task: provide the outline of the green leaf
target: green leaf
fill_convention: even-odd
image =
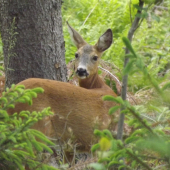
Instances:
[[[47,167],[42,165],[41,170],[48,170],[48,168]]]
[[[170,82],[169,82],[165,84],[162,88],[163,91],[169,88],[170,88]]]
[[[135,159],[131,164],[131,167],[134,168],[135,168],[135,167],[137,163]]]
[[[131,58],[134,59],[136,57],[131,53],[127,53],[129,54],[125,54],[126,59],[127,58]]]
[[[26,102],[24,98],[20,98],[16,100],[16,102],[21,103],[25,103]]]
[[[52,154],[53,154],[52,148],[51,150],[47,145],[46,145],[40,142],[38,142],[41,147],[45,150]]]
[[[37,97],[37,93],[33,91],[30,92],[31,97],[37,98],[35,97]]]
[[[143,9],[137,4],[133,4],[133,7],[141,11]]]
[[[0,109],[0,118],[4,118],[8,119],[9,117],[9,116],[6,110],[4,110]]]
[[[100,163],[104,162],[102,163],[109,162],[110,162],[110,157],[108,156],[105,157],[105,154],[104,157],[100,158],[98,162]],[[108,153],[108,152],[107,151],[107,153]],[[113,153],[113,152],[112,151],[112,153]],[[110,155],[111,155],[111,154],[110,153]]]
[[[104,129],[103,132],[103,134],[111,139],[113,139],[112,133],[107,129]]]
[[[97,144],[95,144],[91,147],[91,151],[94,152],[98,149],[99,149],[100,145],[98,142]]]
[[[106,137],[102,137],[99,142],[100,147],[101,151],[106,151],[111,148],[111,141]]]
[[[17,142],[15,137],[14,136],[10,136],[9,138],[8,136],[8,140],[10,140],[15,143]]]
[[[22,114],[30,115],[30,111],[22,111],[18,114],[21,116],[22,116]]]
[[[88,166],[95,169],[96,170],[106,170],[106,169],[103,164],[97,163],[92,163]]]
[[[40,142],[35,141],[31,141],[31,142],[34,147],[38,152],[42,152],[43,151],[43,147],[39,144]]]
[[[16,85],[15,88],[15,90],[18,90],[25,89],[25,86],[20,84],[21,85]]]
[[[26,147],[27,150],[32,157],[35,157],[32,144],[32,140],[31,142],[28,138],[26,138],[26,142],[28,147]],[[27,136],[26,135],[26,137],[27,137]]]
[[[134,56],[135,57],[137,58],[137,56],[131,45],[131,44],[128,38],[124,37],[122,39],[124,43],[129,50]]]
[[[113,98],[116,98],[110,95],[107,95],[101,98],[105,101],[107,100],[110,101],[115,101],[115,99]]]
[[[44,142],[45,142],[50,145],[54,146],[55,144],[48,139],[47,138],[44,134],[34,129],[28,129],[31,130],[31,133],[36,136],[36,137],[40,139]]]
[[[7,139],[7,138],[5,134],[6,133],[1,133],[1,134],[0,138],[1,136],[0,145],[2,145]]]
[[[124,169],[125,165],[120,165],[122,166],[119,166],[118,170],[122,170],[123,167]]]
[[[115,106],[109,109],[109,115],[111,115],[117,111],[119,108],[120,110],[120,106]]]
[[[96,136],[100,136],[100,137],[104,134],[99,130],[95,129],[94,132],[94,133]]]
[[[136,61],[136,65],[142,72],[143,70],[144,64],[142,60],[140,59],[142,58],[138,58]]]
[[[12,84],[11,87],[13,90],[15,88],[15,84]]]
[[[148,14],[146,11],[141,12],[143,13],[138,13],[137,12],[136,17],[143,18],[147,19],[149,15]]]
[[[112,147],[111,145],[111,150],[116,151],[118,148],[117,144],[115,140],[113,140],[111,141]]]
[[[6,104],[8,101],[6,97],[2,97],[1,96],[0,101],[2,101]]]
[[[18,167],[19,169],[20,170],[25,170],[25,169],[21,163],[22,162],[18,162],[17,160],[14,160],[14,161]]]
[[[115,97],[108,95],[107,95],[102,98],[105,102],[106,100],[109,101],[113,101],[117,103],[119,103],[123,105],[124,105],[124,102],[121,97]]]
[[[114,160],[110,162],[109,161],[108,167],[110,167],[114,165],[118,165],[120,163],[118,161]]]
[[[13,151],[8,149],[9,150],[5,150],[6,153],[10,158],[19,162],[21,162],[21,161],[17,155],[15,155]]]
[[[155,21],[160,22],[160,17],[157,16],[153,14],[151,14],[152,19],[157,20]]]
[[[4,68],[3,66],[2,66],[0,66],[0,70],[2,70],[3,72]]]
[[[51,166],[43,164],[42,167],[44,167],[48,170],[60,170],[58,169],[57,169]],[[36,168],[36,170],[37,170],[37,169]]]
[[[123,70],[123,75],[125,75],[129,74],[130,71],[133,70],[134,65],[133,67],[133,65],[136,60],[137,59],[131,59],[127,64],[125,68]]]
[[[125,141],[126,144],[134,143],[136,141],[141,137],[139,136],[135,136],[131,137],[128,137]]]
[[[15,108],[15,105],[14,104],[10,104],[9,106],[8,104],[8,108]]]
[[[25,113],[25,112],[21,112],[18,114],[22,117],[28,118],[28,114]]]
[[[33,102],[32,101],[31,99],[30,101],[29,99],[28,104],[31,106]]]
[[[32,89],[33,92],[39,93],[43,93],[44,91],[44,89],[39,87]]]
[[[23,97],[27,103],[28,102],[32,99],[31,98],[25,95]]]
[[[135,59],[131,59],[127,64],[125,68],[123,70],[123,75],[127,75],[128,74],[132,71],[134,66],[133,66],[136,60]]]

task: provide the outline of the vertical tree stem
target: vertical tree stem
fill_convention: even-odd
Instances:
[[[117,139],[122,140],[124,124],[124,113],[120,113],[118,124],[117,137]],[[128,38],[131,43],[132,40],[132,36],[133,38],[134,33],[138,27],[139,22],[141,18],[140,18],[137,16],[136,16],[128,33]],[[124,75],[123,77],[122,84],[121,96],[123,100],[126,100],[127,90],[128,75]],[[141,10],[138,10],[141,9],[142,9],[144,2],[141,0],[139,0],[139,9],[138,9],[137,14],[140,14],[141,12]],[[127,57],[125,57],[124,64],[124,68],[125,68],[129,60],[129,58]],[[125,55],[129,53],[129,49],[126,47],[125,51]],[[126,109],[124,107],[123,105],[120,110],[121,110],[121,112]],[[127,168],[121,168],[121,170],[125,170]]]
[[[124,114],[122,113],[120,113],[118,124],[117,136],[117,140],[118,139],[122,140],[123,133],[124,121]],[[128,38],[131,43],[132,40],[132,36],[133,38],[134,33],[138,27],[139,22],[141,18],[140,18],[137,16],[136,16],[128,33]],[[123,100],[126,100],[127,86],[128,79],[128,75],[124,75],[123,77],[122,84],[121,96]],[[139,9],[142,9],[144,2],[141,0],[139,0]],[[129,58],[127,57],[125,57],[124,65],[124,69],[125,68],[129,60]],[[125,53],[126,54],[130,53],[129,52],[128,48],[126,46]],[[141,10],[139,10],[138,9],[137,14],[140,14],[141,12]],[[121,110],[122,112],[125,109],[122,105]]]

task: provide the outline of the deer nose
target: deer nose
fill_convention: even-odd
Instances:
[[[84,68],[78,68],[77,71],[78,73],[82,73],[86,72],[86,69]]]
[[[76,70],[77,75],[81,77],[82,76],[86,76],[87,78],[88,75],[87,70],[84,68],[77,68],[77,72]]]

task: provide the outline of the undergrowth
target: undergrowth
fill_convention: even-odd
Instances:
[[[5,92],[2,93],[2,97],[0,99],[0,170],[24,170],[26,166],[33,170],[52,170],[56,169],[47,165],[37,158],[37,154],[43,152],[44,150],[50,153],[54,152],[46,144],[52,146],[54,145],[51,141],[47,139],[45,135],[38,131],[30,128],[31,126],[44,117],[53,114],[50,110],[50,108],[46,108],[40,112],[34,112],[24,111],[24,110],[19,113],[15,113],[11,115],[8,114],[8,109],[14,108],[17,102],[32,104],[32,98],[37,97],[37,94],[43,92],[43,88],[35,88],[31,90],[25,90],[23,85],[12,85],[10,89],[7,88]]]
[[[148,70],[145,66],[141,56],[137,55],[127,38],[123,38],[123,41],[130,51],[131,52],[128,56],[130,60],[123,72],[125,74],[133,74],[134,69],[137,71],[142,72],[146,80],[149,81],[152,86],[155,90],[155,94],[157,97],[155,105],[153,102],[147,105],[142,105],[146,112],[150,110],[154,111],[159,113],[159,119],[154,122],[150,119],[145,117],[141,114],[142,110],[137,106],[133,106],[127,101],[123,101],[121,97],[116,98],[111,96],[106,96],[102,99],[115,102],[120,105],[112,107],[109,111],[109,114],[114,114],[122,105],[125,109],[122,113],[126,115],[126,124],[128,124],[131,129],[131,133],[123,142],[112,137],[112,133],[108,130],[101,131],[95,130],[94,134],[100,138],[99,143],[95,144],[92,148],[93,152],[97,151],[98,155],[98,163],[94,163],[89,166],[95,169],[100,169],[104,170],[113,168],[117,167],[119,169],[125,168],[131,170],[131,169],[135,170],[140,169],[151,170],[156,169],[165,170],[170,167],[170,156],[169,151],[170,147],[169,126],[170,124],[169,119],[166,119],[168,115],[169,111],[170,104],[169,90],[170,84],[169,82],[160,87],[159,84],[154,77],[150,74]],[[156,128],[161,125],[161,128]]]

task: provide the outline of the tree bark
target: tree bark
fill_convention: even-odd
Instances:
[[[6,81],[6,86],[9,87],[12,83],[16,84],[21,81],[25,79],[33,77],[51,79],[62,81],[66,81],[66,73],[67,71],[65,63],[65,49],[62,28],[61,5],[61,0],[0,0],[0,7],[1,35],[4,46],[3,45],[4,58]]]

